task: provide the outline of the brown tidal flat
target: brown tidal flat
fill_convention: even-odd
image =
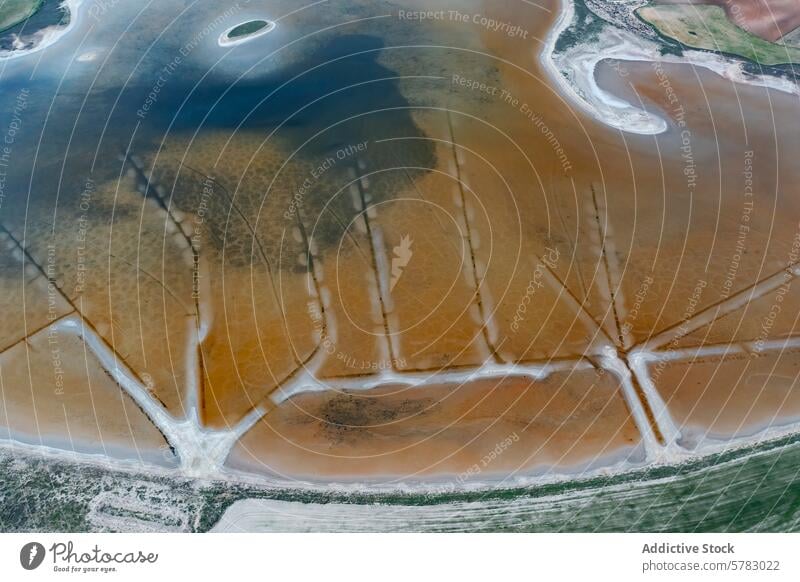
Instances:
[[[50,446],[80,453],[101,454],[114,458],[174,466],[175,460],[165,439],[139,407],[101,367],[88,347],[74,333],[48,329],[37,334],[0,355],[0,384],[2,391],[0,402],[0,438],[9,438],[29,444]]]
[[[2,211],[8,252],[0,258],[0,289],[17,309],[0,311],[0,361],[9,418],[2,425],[30,440],[37,414],[46,437],[109,442],[116,452],[163,447],[163,437],[74,337],[64,347],[71,387],[92,386],[52,398],[41,328],[73,311],[90,325],[148,392],[176,419],[197,418],[203,428],[227,429],[256,409],[270,411],[236,444],[227,466],[249,472],[313,479],[497,477],[511,473],[567,472],[604,465],[656,446],[660,432],[638,383],[616,381],[632,370],[629,356],[644,345],[649,354],[736,343],[736,355],[690,358],[684,352],[649,373],[690,448],[703,439],[750,435],[797,418],[796,351],[781,352],[776,340],[796,339],[798,302],[795,265],[800,259],[800,169],[793,157],[800,148],[797,99],[779,91],[734,83],[699,67],[632,62],[600,63],[596,75],[600,88],[667,119],[668,131],[650,137],[610,129],[566,97],[539,57],[560,8],[557,0],[457,3],[496,21],[519,25],[526,34],[509,35],[471,21],[382,19],[380,33],[352,24],[358,43],[378,55],[356,65],[376,67],[375,102],[339,126],[338,109],[320,107],[320,138],[306,141],[317,128],[306,111],[272,134],[273,123],[293,106],[280,100],[262,125],[225,128],[226,117],[196,133],[179,128],[129,154],[109,178],[63,200],[54,219],[49,203]],[[498,377],[446,383],[437,373],[483,367]],[[514,374],[512,363],[565,367],[541,380]],[[280,387],[325,389],[281,402],[273,404]],[[402,373],[431,371],[430,381],[412,387]],[[398,75],[402,96],[378,88]],[[392,373],[392,384],[370,389],[380,372]],[[360,31],[380,36],[384,49],[360,36]],[[300,75],[299,94],[317,89]],[[765,350],[756,357],[743,356],[760,342]]]
[[[597,321],[589,313],[593,303],[586,297],[587,289],[604,285],[602,265],[597,255],[578,260],[573,242],[586,234],[580,231],[584,208],[576,212],[573,192],[553,160],[547,160],[547,153],[535,151],[543,139],[536,135],[524,134],[514,140],[504,133],[520,128],[516,125],[530,120],[508,104],[488,125],[474,118],[469,109],[471,103],[460,103],[466,96],[457,94],[452,97],[458,111],[447,116],[441,113],[423,117],[425,130],[435,138],[456,141],[453,159],[462,188],[455,194],[458,204],[452,209],[463,222],[468,254],[464,269],[482,283],[478,288],[482,318],[489,323],[488,342],[499,358],[507,363],[594,354],[600,347],[612,343],[600,322],[611,314],[610,306],[596,292]],[[584,226],[592,233],[593,222],[585,219]],[[567,280],[575,284],[574,290],[566,284]],[[527,154],[533,150],[534,160]]]
[[[313,323],[308,312],[309,304],[316,304],[314,284],[308,273],[308,243],[282,215],[287,207],[287,183],[275,178],[280,158],[255,135],[242,134],[225,148],[230,135],[208,131],[208,135],[189,141],[181,136],[172,137],[147,163],[154,187],[162,190],[174,203],[182,219],[181,229],[191,242],[196,258],[185,270],[193,275],[193,287],[200,314],[197,323],[201,339],[199,353],[202,363],[199,404],[203,421],[210,426],[225,427],[234,424],[305,364],[316,348]],[[265,201],[252,193],[270,188],[276,193]]]
[[[46,278],[38,278],[27,283],[28,294],[38,285],[43,286],[42,298],[28,311],[18,302],[8,311],[27,317],[27,333],[35,332],[38,313],[44,312],[48,322],[70,311],[78,311],[134,371],[168,410],[178,416],[184,414],[191,363],[187,359],[187,346],[194,334],[194,310],[190,264],[185,252],[185,242],[177,238],[167,218],[152,201],[146,202],[139,192],[134,178],[126,176],[118,180],[100,183],[87,182],[80,196],[58,208],[60,218],[55,228],[48,220],[30,220],[23,228],[21,222],[11,220],[4,225],[17,241],[25,241],[27,270],[43,272]]]
[[[628,249],[621,289],[627,301],[627,318],[634,341],[645,339],[664,329],[679,325],[705,309],[725,315],[724,304],[736,296],[749,293],[759,282],[779,275],[798,260],[796,244],[800,213],[797,193],[800,173],[789,157],[800,145],[800,139],[792,124],[782,123],[783,119],[795,119],[799,111],[796,99],[776,91],[733,84],[707,71],[671,65],[659,69],[644,63],[629,63],[627,78],[643,98],[671,119],[671,129],[657,140],[659,148],[653,161],[636,163],[635,193],[629,203],[609,203],[608,215],[621,247]],[[746,325],[753,327],[760,316],[752,308],[741,317],[756,318]],[[615,184],[608,194],[616,199],[619,190]],[[781,315],[785,326],[792,327],[788,314]],[[658,84],[668,82],[669,90]]]
[[[31,261],[25,259],[21,250],[6,231],[0,230],[0,288],[0,295],[7,304],[15,308],[0,310],[0,350],[6,350],[32,333],[45,327],[51,319],[62,316],[71,310],[69,304],[58,294],[48,293],[48,279]]]
[[[438,143],[436,150],[440,166],[410,187],[397,193],[396,199],[376,208],[374,223],[382,234],[386,264],[385,283],[389,330],[397,351],[396,357],[404,369],[438,369],[462,365],[479,365],[492,356],[483,334],[484,318],[476,291],[468,233],[463,221],[458,176],[442,169],[451,154],[451,147]]]
[[[786,272],[782,272],[770,279],[755,293],[745,291],[739,297],[744,301],[741,306],[726,313],[717,314],[713,308],[708,313],[716,316],[711,322],[692,330],[681,330],[669,345],[678,348],[738,343],[749,344],[752,349],[763,349],[773,343],[779,347],[782,340],[797,338],[800,327],[800,284]]]
[[[721,318],[732,309],[726,305],[798,261],[795,242],[800,215],[796,193],[800,176],[789,156],[800,144],[794,125],[780,121],[797,118],[798,106],[795,98],[777,91],[732,83],[707,70],[678,65],[654,66],[648,63],[622,63],[622,71],[601,68],[601,85],[635,103],[640,103],[671,121],[667,133],[650,138],[620,133],[598,126],[552,92],[537,63],[530,63],[522,40],[484,33],[485,45],[511,62],[500,63],[501,87],[520,100],[480,99],[480,114],[492,120],[493,129],[476,130],[478,123],[462,122],[456,127],[459,143],[494,160],[502,179],[486,190],[494,196],[510,190],[523,225],[520,244],[544,254],[546,244],[566,259],[551,270],[618,347],[626,349],[667,329],[678,328],[702,312]],[[721,343],[745,338],[744,327],[755,333],[769,313],[768,306],[735,312],[747,324],[727,338],[716,336]],[[784,337],[793,333],[794,319],[789,305],[766,337]],[[493,5],[492,14],[498,18],[519,18],[527,9]],[[490,146],[495,127],[514,139],[509,147]],[[504,228],[493,228],[499,238],[517,230],[515,217],[510,213]],[[519,144],[532,163],[526,168],[522,160],[513,165],[515,144]],[[473,185],[493,172],[476,170]],[[558,157],[559,145],[569,160],[568,168]],[[492,218],[502,215],[502,204],[494,204]],[[524,204],[537,199],[541,200],[528,211]],[[457,105],[471,107],[466,96]]]
[[[601,465],[630,454],[640,439],[615,382],[610,375],[587,369],[555,373],[540,381],[524,377],[476,380],[460,384],[438,384],[433,381],[424,386],[391,385],[367,391],[310,393],[296,396],[280,404],[242,438],[228,461],[228,466],[245,471],[311,479],[330,478],[353,479],[375,477],[405,478],[461,475],[462,481],[519,472],[545,472],[555,467],[565,472],[578,467]]]
[[[681,429],[683,445],[692,448],[705,438],[725,439],[752,435],[772,426],[781,426],[796,421],[800,413],[800,391],[798,387],[798,371],[800,367],[800,353],[796,349],[789,348],[775,353],[732,354],[720,357],[699,357],[684,361],[653,364],[650,369],[656,385],[676,423]]]
[[[377,283],[372,268],[369,242],[363,233],[356,232],[360,227],[353,226],[342,239],[337,250],[321,257],[321,266],[323,273],[322,288],[329,300],[325,306],[325,314],[310,304],[308,316],[313,319],[323,353],[321,364],[315,375],[321,378],[347,377],[369,374],[391,365],[387,360],[379,367],[383,360],[380,354],[389,352],[378,296]],[[364,221],[362,217],[357,217],[354,222]]]

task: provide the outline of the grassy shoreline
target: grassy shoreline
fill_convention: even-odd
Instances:
[[[448,492],[383,492],[292,489],[222,481],[197,481],[179,476],[151,475],[0,451],[0,531],[89,531],[109,528],[94,522],[99,500],[109,496],[123,501],[115,510],[141,526],[141,516],[162,516],[144,524],[159,530],[171,527],[170,512],[180,513],[184,531],[208,531],[237,499],[265,499],[300,503],[371,504],[418,507],[431,518],[422,523],[408,522],[407,529],[442,532],[457,529],[472,531],[798,531],[800,527],[800,434],[675,465],[656,466],[619,474],[536,486]],[[125,529],[125,520],[114,523],[112,515],[111,529]]]
[[[0,7],[0,33],[14,27],[28,19],[40,10],[45,0],[5,0]]]

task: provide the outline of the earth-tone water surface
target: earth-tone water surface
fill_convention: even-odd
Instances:
[[[601,468],[628,469],[676,454],[680,458],[786,430],[800,413],[795,336],[800,223],[797,99],[774,90],[733,83],[703,69],[638,62],[602,62],[596,74],[601,89],[666,118],[669,129],[653,137],[610,129],[567,95],[543,55],[562,6],[557,1],[442,1],[397,3],[340,1],[305,9],[293,2],[233,4],[167,2],[145,8],[128,2],[106,15],[84,6],[74,29],[49,49],[0,64],[6,142],[0,211],[2,301],[0,426],[14,439],[68,450],[108,452],[136,463],[206,467],[211,476],[371,482],[432,481],[463,485],[465,480],[575,475]],[[248,17],[275,20],[275,30],[232,48],[219,47],[218,34]],[[231,456],[204,449],[203,434],[230,436]],[[69,445],[67,427],[81,440]]]

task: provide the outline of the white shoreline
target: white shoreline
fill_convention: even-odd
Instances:
[[[617,129],[644,135],[658,134],[666,131],[667,125],[664,120],[629,104],[600,89],[595,80],[594,72],[598,62],[611,56],[604,50],[591,50],[587,44],[579,44],[566,53],[573,64],[571,73],[567,72],[568,80],[557,64],[555,46],[558,40],[571,23],[575,13],[573,0],[560,0],[560,12],[555,25],[546,37],[542,58],[545,69],[564,95],[595,119]],[[626,54],[623,50],[614,55],[622,60]]]
[[[495,499],[452,501],[420,506],[382,504],[379,500],[356,503],[333,501],[322,504],[249,497],[241,498],[230,505],[209,532],[214,533],[245,531],[293,531],[313,524],[315,531],[343,531],[346,525],[352,531],[354,524],[363,523],[366,531],[376,531],[376,524],[382,524],[382,529],[399,524],[416,531],[414,523],[430,518],[432,514],[441,513],[442,517],[456,521],[466,512],[474,515],[476,510],[484,510],[490,517],[495,507],[506,512],[511,508],[524,506],[535,512],[535,506],[548,507],[561,501],[588,499],[597,494],[599,487],[590,485],[584,489],[578,489],[536,497],[521,496],[508,499]],[[684,477],[677,475],[666,476],[601,486],[604,495],[627,492],[638,488],[655,487],[674,482]],[[794,444],[789,444],[770,448],[708,466],[699,468],[691,474],[699,474],[784,450]],[[465,492],[477,492],[482,490],[462,488],[455,490],[441,490],[436,493]],[[420,491],[400,491],[400,493],[428,493],[427,489]],[[514,484],[503,484],[503,489],[512,488]],[[591,479],[574,479],[575,484]],[[490,486],[484,490],[497,489]]]
[[[720,54],[697,50],[685,50],[682,57],[661,54],[657,44],[628,31],[609,24],[603,29],[598,45],[578,44],[559,55],[555,51],[556,42],[572,21],[574,14],[574,0],[560,0],[561,11],[556,24],[546,38],[542,59],[545,69],[564,95],[598,121],[622,131],[643,135],[657,135],[669,129],[666,120],[614,96],[598,86],[595,76],[597,64],[603,60],[652,62],[690,65],[706,69],[736,83],[770,88],[800,97],[800,88],[796,83],[768,75],[751,75],[744,72],[740,61],[733,60]]]
[[[677,467],[689,462],[700,462],[715,454],[737,452],[748,448],[762,446],[797,433],[797,427],[791,428],[787,426],[764,431],[758,439],[749,438],[738,442],[704,448],[704,454],[688,452],[679,460],[674,458],[671,462],[635,462],[620,460],[604,467],[596,467],[582,473],[568,472],[487,478],[458,483],[455,474],[451,480],[444,478],[432,479],[371,481],[367,479],[359,481],[336,481],[331,479],[316,481],[271,477],[227,469],[213,475],[202,477],[160,465],[112,459],[103,455],[73,452],[14,441],[0,440],[0,453],[11,455],[20,454],[79,466],[83,465],[128,474],[131,478],[144,477],[190,480],[201,483],[239,485],[265,490],[295,491],[349,494],[361,493],[382,494],[426,493],[435,494],[460,492],[464,493],[536,487],[571,482],[580,483],[602,477],[621,476],[628,472],[658,467]],[[737,462],[799,444],[792,443],[755,451],[727,462]],[[663,479],[652,479],[655,483]]]
[[[690,449],[681,447],[676,438],[679,428],[674,426],[668,410],[655,407],[663,428],[671,424],[674,429],[666,446],[659,445],[642,433],[641,444],[645,454],[642,460],[630,456],[613,459],[608,456],[597,457],[582,466],[556,466],[503,477],[497,476],[472,483],[456,482],[455,476],[394,478],[389,476],[361,477],[359,481],[345,479],[314,482],[306,479],[241,470],[227,464],[236,442],[263,417],[267,410],[256,408],[228,430],[215,430],[202,427],[192,418],[178,419],[173,417],[154,400],[92,330],[84,326],[78,316],[71,316],[55,324],[65,333],[76,333],[81,336],[101,364],[140,406],[160,430],[179,457],[179,465],[175,470],[157,466],[144,460],[135,463],[112,459],[101,454],[90,454],[0,439],[0,447],[53,457],[68,462],[98,464],[106,468],[130,469],[141,474],[245,484],[265,488],[347,491],[462,491],[531,486],[617,475],[645,467],[675,466],[714,454],[758,445],[800,432],[800,423],[792,422],[769,427],[750,435],[721,440],[710,438],[702,439]],[[639,377],[646,362],[690,358],[702,352],[717,353],[717,348],[700,348],[676,354],[653,352],[639,348],[633,355],[633,371]],[[617,376],[624,392],[628,376],[618,365],[622,363],[612,350],[606,350],[602,362],[603,368]],[[528,366],[512,368],[515,372],[533,376],[546,375],[568,364],[562,362],[557,366]],[[490,366],[486,369],[478,368],[472,371],[473,377],[507,377],[510,369]],[[789,343],[795,346],[800,339],[771,342],[768,348],[781,349]],[[397,381],[403,374],[389,377],[378,376],[374,385]],[[298,378],[305,391],[314,391],[316,387],[307,385]],[[569,362],[574,367],[584,367],[586,362]],[[471,372],[461,371],[456,376],[467,375]],[[409,379],[421,380],[412,373]]]
[[[699,462],[713,455],[767,445],[772,441],[799,434],[800,424],[790,423],[769,427],[751,435],[722,440],[704,438],[691,450],[678,447],[664,448],[662,455],[637,461],[615,455],[605,456],[605,464],[598,458],[593,462],[567,467],[554,467],[506,476],[494,475],[467,482],[457,482],[457,475],[402,479],[387,476],[363,477],[359,480],[331,479],[316,481],[297,478],[274,476],[233,468],[219,463],[195,465],[181,463],[175,468],[142,460],[114,458],[98,453],[77,452],[44,445],[34,445],[16,440],[0,439],[0,451],[10,454],[20,454],[78,465],[88,465],[108,470],[126,472],[135,475],[245,485],[262,489],[296,490],[326,492],[354,493],[368,491],[372,493],[434,493],[479,491],[539,486],[621,475],[639,469],[658,467],[677,467],[688,462]],[[773,449],[759,450],[752,455],[763,454]]]
[[[70,14],[70,21],[65,27],[49,26],[34,33],[30,36],[38,36],[42,37],[29,49],[25,49],[6,51],[0,51],[0,60],[12,60],[30,55],[45,49],[54,44],[74,28],[78,20],[79,8],[84,0],[63,0],[60,5],[66,4]]]
[[[671,483],[685,477],[680,474],[608,485],[594,486],[536,497],[520,496],[507,499],[460,500],[437,503],[430,505],[384,504],[378,500],[354,503],[331,501],[324,503],[245,497],[232,502],[208,533],[216,533],[276,531],[282,532],[299,531],[359,531],[352,526],[362,522],[365,531],[392,531],[390,526],[401,525],[396,531],[417,531],[415,524],[422,520],[430,519],[431,515],[441,512],[442,517],[457,521],[466,513],[474,514],[481,509],[491,516],[495,507],[506,512],[511,508],[525,506],[534,511],[535,506],[548,507],[560,501],[587,499],[594,497],[601,488],[604,495]],[[565,480],[540,480],[535,483],[508,480],[493,482],[485,482],[479,487],[464,486],[436,489],[414,489],[388,490],[369,487],[369,493],[384,494],[475,493],[528,487],[536,485],[551,485]],[[713,465],[699,468],[691,474],[701,473],[783,450],[794,445],[790,444],[757,451]],[[582,475],[571,480],[576,484],[588,482],[599,475]],[[368,483],[347,492],[363,492]],[[608,471],[609,475],[623,474]],[[313,530],[302,529],[313,525]],[[330,486],[322,492],[331,491]],[[334,492],[344,492],[337,488]]]

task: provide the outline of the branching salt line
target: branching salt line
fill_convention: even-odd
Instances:
[[[82,338],[101,365],[127,394],[131,397],[164,436],[175,451],[180,461],[180,468],[186,475],[209,477],[218,474],[232,446],[263,414],[262,409],[256,409],[237,426],[230,430],[203,429],[191,416],[181,420],[175,419],[148,391],[136,378],[134,374],[108,345],[105,340],[90,327],[85,325],[83,319],[78,316],[72,316],[57,322],[56,328],[65,333],[74,334]]]
[[[201,302],[200,297],[210,297],[210,290],[207,278],[193,276],[193,297],[195,313],[192,317],[193,322],[186,337],[191,338],[186,348],[186,371],[187,384],[184,388],[187,404],[185,413],[187,418],[199,425],[201,420],[201,410],[204,387],[204,380],[200,350],[200,346],[208,330],[208,321],[204,321],[203,314],[208,314],[208,302]],[[129,153],[122,154],[122,160],[130,165],[141,188],[144,201],[155,200],[165,218],[165,230],[172,224],[191,257],[191,265],[199,275],[201,267],[205,265],[193,237],[193,227],[188,226],[188,221],[179,219],[169,200],[165,198],[165,193],[160,186],[154,185],[146,174],[143,162],[136,156]],[[200,286],[204,287],[202,296]]]
[[[599,360],[602,368],[612,373],[618,378],[623,394],[635,423],[640,433],[645,450],[647,460],[655,460],[663,457],[663,448],[658,441],[643,404],[640,399],[633,384],[629,368],[619,356],[613,347],[607,347]]]
[[[796,348],[800,347],[800,336],[794,336],[781,339],[770,340],[761,342],[759,341],[754,341],[746,342],[742,344],[747,350],[756,353],[761,353],[765,351],[773,351]]]
[[[364,391],[385,386],[407,385],[412,388],[424,388],[432,384],[457,384],[484,379],[500,379],[517,376],[525,376],[541,380],[555,372],[562,371],[590,369],[594,367],[589,361],[575,359],[549,362],[540,364],[497,364],[489,362],[477,367],[472,367],[460,370],[450,370],[431,372],[412,372],[388,371],[375,375],[353,378],[337,378],[326,380],[321,380],[312,375],[299,379],[290,385],[283,386],[275,392],[272,400],[277,405],[298,394],[333,390]]]
[[[615,249],[613,242],[613,238],[610,234],[611,229],[605,207],[599,203],[594,185],[590,185],[593,214],[592,218],[597,230],[599,250],[599,258],[603,266],[605,277],[600,277],[598,281],[609,302],[616,336],[615,342],[619,343],[621,348],[626,349],[632,344],[630,337],[621,324],[625,316],[625,302],[622,296],[621,277]],[[603,320],[607,319],[606,313]]]
[[[764,341],[751,340],[726,344],[715,344],[651,352],[640,349],[634,350],[631,354],[649,362],[691,360],[699,358],[714,357],[736,354],[748,353],[757,354],[766,353],[788,349],[800,348],[800,336]]]
[[[694,347],[664,351],[659,351],[651,352],[641,349],[637,349],[629,353],[629,360],[634,360],[645,363],[678,361],[685,360],[692,360],[697,358],[722,356],[730,354],[739,354],[745,352],[745,344],[722,344],[718,345]]]
[[[235,443],[269,411],[270,405],[262,405],[255,408],[230,430],[203,429],[190,420],[177,421],[153,398],[101,337],[84,323],[79,315],[71,315],[56,324],[61,331],[77,334],[82,338],[101,364],[151,419],[175,449],[181,461],[181,471],[188,476],[211,478],[225,477],[229,472],[224,469],[224,463]],[[312,369],[305,369],[273,394],[272,403],[277,404],[299,393],[340,388],[355,390],[402,383],[421,388],[432,383],[462,383],[470,380],[525,376],[541,379],[555,372],[577,369],[593,369],[592,363],[584,359],[532,364],[504,365],[489,363],[471,369],[433,373],[415,372],[389,372],[366,378],[344,379],[325,382],[318,380]],[[689,452],[676,446],[678,432],[664,405],[658,406],[659,398],[645,367],[649,362],[690,357],[692,353],[718,354],[719,348],[650,353],[639,351],[630,355],[628,361],[644,390],[667,442],[666,448],[659,444],[632,383],[630,370],[610,346],[599,359],[600,366],[617,377],[641,435],[648,461],[655,462],[683,460]],[[796,432],[800,422],[759,432],[759,441],[766,435],[781,435]],[[800,347],[800,337],[782,341],[773,341],[765,344],[764,350],[776,350],[787,346]],[[707,443],[702,451],[713,452],[726,447],[718,443]],[[743,444],[753,441],[752,436],[726,440]],[[97,456],[83,455],[80,460],[95,460]],[[744,348],[737,347],[737,354]],[[49,448],[35,447],[44,451]]]
[[[81,316],[73,315],[54,324],[54,329],[78,336],[85,342],[102,366],[141,408],[156,426],[170,441],[174,420],[158,401],[151,396],[146,388],[135,377],[133,373],[107,344],[105,340],[90,327],[84,324],[84,320]]]
[[[745,289],[721,301],[703,309],[690,318],[672,326],[634,348],[642,351],[651,352],[663,346],[672,344],[694,331],[711,324],[722,317],[744,307],[751,302],[766,295],[798,275],[798,265],[793,265],[782,269],[752,286]]]
[[[628,361],[632,371],[636,376],[654,415],[655,421],[661,430],[669,449],[673,450],[680,437],[680,430],[674,421],[664,400],[657,389],[652,379],[648,368],[649,364],[663,362],[686,361],[692,362],[700,358],[759,353],[781,352],[786,349],[800,348],[800,337],[796,337],[763,342],[744,342],[665,351],[649,352],[642,349],[638,349],[628,354]]]
[[[627,356],[629,367],[635,376],[653,415],[653,419],[662,434],[668,452],[674,452],[680,437],[680,431],[673,419],[665,402],[656,388],[648,369],[648,360],[644,353],[634,353]]]
[[[563,297],[574,311],[579,320],[586,328],[595,331],[594,338],[599,335],[607,342],[597,347],[602,348],[608,346],[613,346],[614,342],[605,329],[595,321],[591,315],[586,309],[583,302],[579,301],[565,283],[564,284],[551,268],[541,257],[534,255],[538,265],[542,265],[545,278],[550,287],[559,294],[559,298]],[[593,339],[593,343],[597,340]]]

